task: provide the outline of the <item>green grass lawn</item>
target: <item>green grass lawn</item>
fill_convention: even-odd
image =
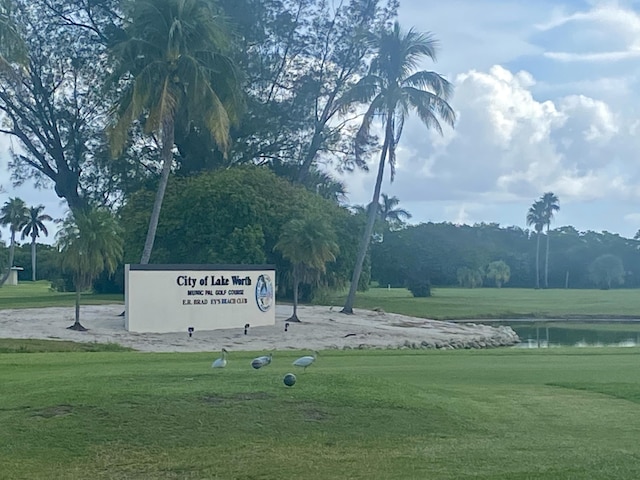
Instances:
[[[432,296],[427,298],[414,298],[407,289],[372,288],[365,292],[358,292],[356,296],[355,307],[367,309],[380,308],[386,311],[419,317],[437,319],[512,318],[530,317],[535,318],[616,318],[631,317],[640,318],[640,290],[632,289],[602,290],[541,289],[481,288],[475,289],[453,288],[432,288]],[[343,305],[346,295],[340,294],[327,297],[326,302],[335,305]]]
[[[50,282],[46,281],[38,281],[36,282],[22,282],[16,286],[12,286],[6,285],[0,288],[0,309],[19,308],[58,307],[59,306],[63,307],[75,305],[75,293],[71,292],[58,292],[51,289]],[[104,304],[124,303],[123,295],[119,294],[99,295],[88,293],[84,293],[81,300],[82,304],[89,304],[93,305]]]
[[[258,371],[250,368],[251,353],[230,352],[229,365],[224,371],[209,368],[215,354],[158,354],[123,352],[0,354],[0,478],[17,479],[292,479],[516,479],[640,479],[640,376],[640,349],[558,349],[542,351],[503,349],[484,351],[326,351],[306,373],[297,371],[298,383],[289,389],[280,381],[298,352],[275,352],[273,364]]]

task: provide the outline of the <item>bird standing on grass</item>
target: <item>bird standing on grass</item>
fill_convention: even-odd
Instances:
[[[252,360],[251,364],[253,368],[258,369],[264,366],[266,366],[270,364],[272,360],[272,352],[268,355],[258,357],[253,360]]]
[[[227,363],[227,350],[224,348],[221,349],[222,356],[214,361],[212,364],[212,368],[222,368],[226,367]]]
[[[304,356],[297,359],[293,362],[293,366],[303,367],[305,371],[307,367],[314,363],[317,357],[318,353],[318,352],[314,351],[313,355]]]

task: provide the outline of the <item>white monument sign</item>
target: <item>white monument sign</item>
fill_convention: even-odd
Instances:
[[[275,297],[274,292],[275,270],[273,265],[148,265],[126,264],[125,269],[125,328],[130,332],[153,333],[186,332],[191,328],[195,331],[234,328],[242,329],[247,324],[254,326],[275,325]]]

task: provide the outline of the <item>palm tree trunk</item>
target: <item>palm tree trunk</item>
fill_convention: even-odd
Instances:
[[[544,287],[548,289],[548,273],[549,251],[549,227],[547,224],[546,237],[546,243],[545,264],[545,268]]]
[[[36,238],[32,236],[31,249],[31,253],[32,275],[32,281],[35,282],[36,280]]]
[[[540,236],[541,231],[537,233],[536,255],[536,277],[535,288],[538,289],[540,288],[539,275],[539,256]]]
[[[148,264],[150,259],[155,239],[161,209],[165,192],[167,186],[172,164],[172,152],[174,141],[174,118],[169,118],[164,122],[162,134],[162,146],[161,157],[163,167],[155,198],[146,238],[140,262],[142,264]]]
[[[11,233],[9,253],[9,266],[7,271],[0,280],[0,287],[4,285],[8,279],[11,273],[11,268],[13,267],[15,248],[15,231],[12,229]]]
[[[341,313],[349,314],[353,314],[353,306],[360,277],[376,219],[378,215],[378,206],[380,194],[387,154],[391,139],[393,133],[391,129],[392,125],[389,118],[386,127],[385,139],[380,157],[377,176],[372,200],[369,206],[368,219],[363,235],[360,242],[358,254],[352,277],[349,293],[347,297]]]
[[[287,321],[294,322],[300,322],[300,321],[297,315],[298,298],[299,290],[298,267],[296,264],[293,269],[293,312],[292,316],[287,319]]]
[[[80,303],[81,291],[82,287],[76,283],[75,286],[76,291],[75,300],[75,320],[73,325],[66,328],[68,329],[78,331],[88,331],[80,322]]]

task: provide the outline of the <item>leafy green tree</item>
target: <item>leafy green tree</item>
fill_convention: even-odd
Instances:
[[[625,272],[622,260],[618,256],[611,254],[603,254],[595,259],[589,266],[589,279],[598,287],[604,289],[609,289],[615,285],[622,285],[624,282]]]
[[[48,236],[48,231],[44,223],[46,221],[52,221],[53,219],[48,215],[41,212],[45,209],[44,205],[40,205],[30,207],[28,217],[22,226],[21,236],[22,240],[29,236],[31,237],[31,251],[32,281],[36,281],[36,240],[42,232],[45,236]]]
[[[9,164],[14,178],[19,183],[32,180],[39,187],[51,181],[58,196],[65,199],[71,209],[82,208],[88,195],[103,199],[109,197],[109,191],[96,192],[103,184],[95,180],[105,178],[95,160],[103,146],[102,136],[106,125],[107,112],[111,106],[110,95],[102,89],[102,80],[109,67],[103,33],[117,16],[112,10],[116,0],[99,0],[88,2],[70,2],[63,0],[5,0],[3,13],[15,28],[10,36],[2,37],[11,45],[16,45],[10,38],[20,37],[20,63],[12,63],[10,71],[0,69],[0,109],[3,119],[0,131],[14,139],[16,148],[11,148],[11,160]],[[12,57],[12,52],[0,38],[0,54],[6,59]]]
[[[405,34],[396,21],[390,30],[385,30],[376,36],[375,41],[377,52],[372,62],[369,73],[359,81],[345,98],[347,105],[353,100],[369,104],[356,137],[356,156],[363,154],[363,147],[370,142],[370,130],[374,120],[380,117],[384,131],[384,137],[371,204],[378,206],[385,165],[389,163],[392,182],[395,174],[396,148],[401,136],[405,118],[411,110],[415,111],[422,122],[427,128],[433,128],[442,133],[440,119],[453,127],[456,114],[447,102],[452,90],[451,84],[437,73],[428,71],[416,71],[417,66],[426,58],[435,61],[437,43],[431,35],[419,33],[411,29]],[[359,253],[354,267],[350,290],[342,310],[343,313],[352,313],[355,296],[360,276],[378,214],[377,208],[369,210],[369,218],[359,246]]]
[[[232,153],[235,162],[269,164],[277,167],[283,163],[291,167],[287,177],[315,192],[315,176],[318,164],[332,162],[346,170],[364,165],[354,161],[353,142],[354,130],[348,120],[355,115],[343,100],[345,94],[366,72],[375,47],[365,39],[368,35],[383,28],[397,13],[398,0],[344,0],[337,2],[322,0],[220,0],[223,9],[236,25],[240,64],[246,72],[249,114],[234,134],[235,141]]]
[[[553,192],[545,192],[540,199],[544,207],[544,221],[546,228],[546,241],[545,264],[545,270],[544,287],[548,289],[548,275],[549,253],[550,234],[549,236],[550,225],[554,217],[554,213],[560,210],[559,201],[558,197]]]
[[[483,283],[483,278],[482,272],[478,269],[474,269],[467,267],[462,267],[457,269],[457,278],[459,286],[469,288],[474,288],[481,287]]]
[[[113,273],[123,257],[123,242],[121,229],[113,214],[105,208],[89,208],[71,213],[65,218],[57,235],[57,243],[61,256],[61,269],[72,274],[76,294],[75,299],[75,323],[68,328],[73,330],[86,331],[85,327],[80,323],[80,304],[81,292],[91,287],[93,280],[104,271]]]
[[[28,219],[29,211],[24,201],[17,197],[13,197],[6,202],[0,210],[0,225],[8,226],[10,230],[10,241],[8,267],[7,271],[0,280],[0,288],[7,280],[13,266],[15,250],[15,237],[25,223]]]
[[[279,239],[274,248],[281,253],[283,257],[291,263],[291,271],[293,287],[293,312],[288,321],[301,322],[297,316],[298,298],[298,290],[301,282],[312,283],[318,282],[321,275],[326,272],[326,263],[335,261],[339,249],[335,233],[327,220],[318,215],[314,215],[299,219],[294,219],[285,224]]]
[[[264,251],[264,243],[265,245],[264,233],[260,225],[248,225],[244,227],[235,227],[228,238],[227,244],[223,251],[222,256],[227,263],[250,264],[263,264],[267,261]]]
[[[266,167],[240,166],[234,168],[218,170],[188,177],[176,177],[168,186],[158,228],[158,236],[154,250],[154,261],[162,263],[226,263],[247,261],[274,264],[278,275],[277,284],[284,285],[288,282],[280,276],[289,269],[289,264],[274,248],[285,224],[292,219],[306,217],[308,212],[325,212],[335,233],[340,250],[335,262],[327,263],[327,271],[323,278],[327,284],[301,289],[300,296],[314,295],[322,288],[346,288],[357,251],[357,241],[363,219],[350,213],[348,209],[277,176]],[[153,203],[153,190],[141,190],[128,197],[119,213],[125,232],[125,262],[132,262],[138,258],[143,247],[148,218],[145,214]],[[236,241],[243,246],[236,249]]]
[[[486,271],[486,275],[487,279],[492,280],[495,284],[497,288],[501,288],[505,284],[509,282],[511,275],[511,270],[508,264],[502,260],[491,262],[487,267]]]
[[[27,49],[24,40],[20,34],[16,25],[14,16],[15,6],[13,0],[0,0],[0,70],[11,75],[14,73],[14,63],[23,66],[27,63]]]
[[[126,144],[130,127],[142,117],[146,134],[157,133],[159,137],[161,171],[140,263],[145,264],[149,262],[154,243],[164,195],[172,167],[176,127],[186,131],[196,126],[209,134],[221,151],[226,152],[229,145],[229,128],[238,121],[241,102],[238,73],[229,55],[230,45],[221,17],[214,9],[212,2],[205,0],[135,0],[128,3],[128,20],[124,30],[126,38],[113,47],[116,72],[114,77],[122,80],[132,77],[122,95],[116,120],[110,131],[111,144],[114,152],[119,153]]]
[[[529,209],[526,220],[528,226],[534,226],[536,234],[536,275],[535,288],[540,289],[539,259],[540,241],[540,236],[546,222],[545,211],[545,207],[543,201],[536,201]]]

